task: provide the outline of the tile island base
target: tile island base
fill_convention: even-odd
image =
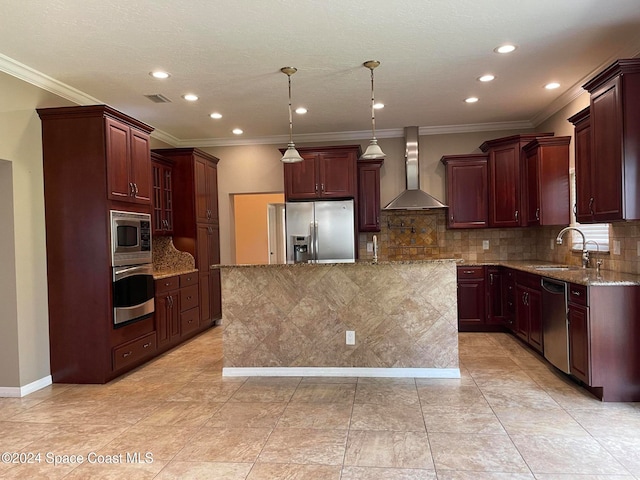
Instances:
[[[258,265],[250,266],[220,266],[222,282],[223,376],[341,376],[459,378],[456,287],[456,263],[453,259],[428,261],[337,264]],[[355,332],[355,345],[346,345],[346,331]]]

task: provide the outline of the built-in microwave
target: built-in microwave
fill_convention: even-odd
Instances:
[[[152,264],[151,214],[111,210],[110,214],[111,224],[111,250],[112,266],[124,266],[146,264]]]

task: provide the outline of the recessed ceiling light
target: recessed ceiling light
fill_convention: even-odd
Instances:
[[[516,46],[514,45],[509,44],[505,44],[494,49],[494,52],[503,54],[513,52],[516,48]]]
[[[239,128],[236,128],[232,130],[232,133],[236,135],[240,135],[243,134],[243,130]]]
[[[545,89],[550,89],[548,90],[556,89],[560,87],[560,84],[556,82],[552,82],[545,85]]]
[[[384,108],[385,105],[382,103],[375,103],[373,106],[374,109],[380,109]]]
[[[481,76],[477,79],[481,82],[489,82],[495,79],[495,76],[490,74],[486,74],[486,75]]]
[[[216,112],[212,113],[211,112],[210,117],[213,119],[221,119],[222,117],[222,115],[220,113]]]
[[[190,102],[197,101],[199,97],[197,95],[193,94],[186,94],[182,96],[185,100],[190,101]]]
[[[170,75],[168,72],[160,71],[155,71],[148,73],[153,77],[159,79],[165,79],[170,77]]]
[[[309,111],[304,107],[299,107],[294,111],[298,114],[305,114]]]
[[[467,103],[474,103],[478,102],[479,99],[476,97],[469,97],[464,100]]]

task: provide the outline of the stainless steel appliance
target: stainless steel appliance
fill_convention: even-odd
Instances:
[[[122,326],[133,321],[143,319],[154,313],[154,291],[153,268],[152,264],[144,264],[135,266],[113,267],[113,320],[114,326]]]
[[[152,263],[151,222],[151,214],[111,210],[110,214],[111,228],[111,250],[112,266],[120,266],[146,264]]]
[[[567,292],[567,286],[566,282],[548,278],[541,278],[542,294],[543,336],[543,345],[544,355],[547,360],[559,369],[566,373],[570,373],[569,354],[568,317]]]
[[[336,201],[287,202],[285,206],[287,245],[287,263],[347,263],[355,261],[354,206],[353,200],[338,200]]]

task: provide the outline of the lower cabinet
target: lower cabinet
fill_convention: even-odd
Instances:
[[[492,325],[501,326],[505,324],[506,315],[505,312],[505,298],[503,294],[504,289],[505,273],[501,267],[493,267],[487,267],[487,304],[486,321],[487,325]]]
[[[569,284],[568,321],[569,319],[569,357],[570,373],[587,385],[591,385],[590,366],[589,318],[589,310],[587,300],[587,287],[581,285]]]
[[[116,371],[133,364],[153,355],[157,351],[156,337],[156,333],[152,332],[141,337],[113,349],[113,369]]]
[[[522,272],[518,272],[516,276],[516,312],[515,331],[516,335],[536,350],[541,353],[543,352],[542,311],[540,284],[540,276],[529,274]]]
[[[503,312],[504,318],[504,326],[513,333],[515,333],[516,304],[515,299],[516,292],[515,291],[515,279],[516,273],[514,270],[507,268],[503,268],[502,291],[502,296],[504,308]]]
[[[485,266],[457,266],[457,273],[458,327],[460,331],[476,331],[484,326],[486,321],[486,303]]]

